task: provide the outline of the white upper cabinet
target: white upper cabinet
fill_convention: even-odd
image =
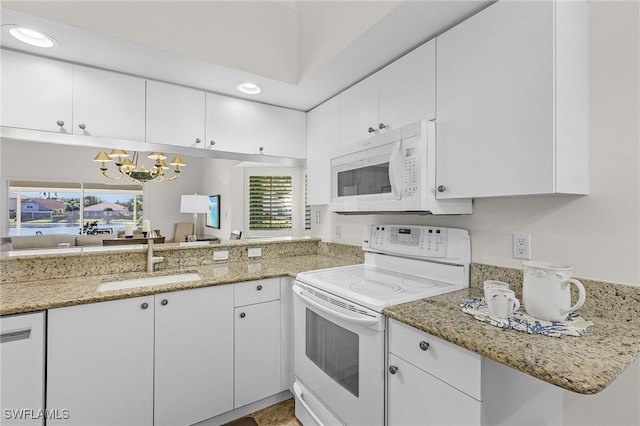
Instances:
[[[378,132],[378,74],[373,74],[340,94],[340,143],[344,145],[367,138]]]
[[[386,129],[395,129],[407,124],[421,120],[431,120],[436,118],[436,45],[435,40],[431,40],[400,58],[380,71],[379,76],[379,124],[382,123]]]
[[[587,5],[582,1],[560,2],[546,0],[526,2],[497,2],[437,38],[437,176],[438,198],[460,198],[559,193],[586,194],[588,177],[587,89]]]
[[[250,153],[253,136],[253,122],[252,118],[256,115],[256,104],[235,98],[210,93],[206,93],[206,145],[207,149],[229,152]]]
[[[398,128],[415,121],[435,118],[435,89],[436,85],[435,40],[432,40],[415,49],[384,68],[348,89],[340,94],[340,143],[346,144],[365,139],[377,133]]]
[[[145,80],[127,75],[74,65],[73,76],[73,134],[143,141],[145,137]]]
[[[295,158],[306,158],[306,113],[299,111],[263,104],[256,104],[257,110],[257,114],[254,118],[253,126],[254,130],[254,137],[250,152],[251,154],[260,153],[260,154]]]
[[[146,142],[201,148],[205,147],[205,92],[176,85],[149,80],[147,83]]]
[[[296,158],[306,158],[306,114],[299,111],[247,101],[219,95],[206,93],[206,145],[208,149],[249,154],[260,154]]]
[[[66,133],[72,133],[72,65],[70,64],[17,53],[10,51],[2,50],[1,85],[2,112],[1,121],[2,126]]]
[[[329,204],[330,200],[331,167],[330,162],[331,153],[339,146],[340,98],[336,96],[317,107],[307,113],[307,168],[307,201],[309,205]]]

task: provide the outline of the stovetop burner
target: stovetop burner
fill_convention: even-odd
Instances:
[[[387,295],[399,293],[403,292],[404,290],[402,287],[396,284],[377,281],[367,280],[363,280],[349,285],[352,290],[362,294],[377,295]]]

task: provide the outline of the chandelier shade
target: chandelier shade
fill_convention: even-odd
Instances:
[[[164,153],[158,152],[152,152],[146,157],[154,162],[150,168],[145,168],[143,158],[141,159],[139,153],[135,152],[131,160],[129,155],[126,151],[118,149],[114,149],[108,154],[101,150],[92,160],[100,163],[99,169],[105,177],[114,180],[118,180],[124,178],[131,182],[142,184],[153,181],[153,182],[170,181],[177,179],[181,172],[180,168],[187,165],[179,155],[170,161],[168,166],[164,160],[168,158]],[[109,166],[106,164],[113,161],[119,173],[119,176],[111,176],[108,172]],[[170,169],[169,165],[173,166],[171,178],[166,176],[165,171]]]

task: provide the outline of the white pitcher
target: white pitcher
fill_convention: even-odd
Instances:
[[[523,285],[523,302],[526,312],[534,318],[550,321],[562,321],[566,319],[567,314],[580,308],[585,301],[586,293],[584,286],[580,281],[570,278],[573,270],[572,266],[548,262],[530,261],[522,261],[524,270]],[[579,292],[578,301],[571,307],[571,295],[570,286],[573,282]]]

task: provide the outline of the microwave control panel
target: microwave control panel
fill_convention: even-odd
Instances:
[[[413,137],[402,141],[403,162],[404,166],[403,175],[404,177],[403,182],[404,186],[403,195],[405,197],[413,197],[417,195],[418,187],[418,147],[417,147]]]
[[[469,238],[466,230],[452,228],[414,225],[368,225],[366,229],[363,242],[363,248],[367,250],[385,253],[418,257],[445,258],[458,258],[464,245],[468,243]]]

